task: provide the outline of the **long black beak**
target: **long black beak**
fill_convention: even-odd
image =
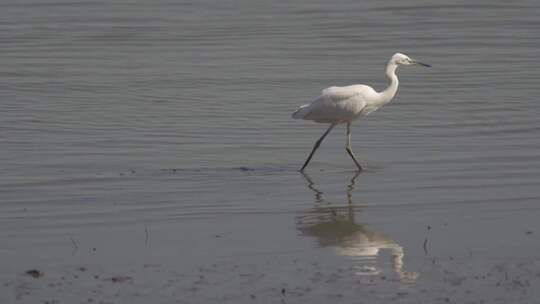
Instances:
[[[413,61],[414,63],[425,67],[431,67],[431,65],[418,61],[414,60],[416,61]]]

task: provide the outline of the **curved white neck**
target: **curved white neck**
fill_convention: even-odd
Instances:
[[[390,102],[397,92],[399,83],[398,78],[395,72],[397,68],[397,64],[396,64],[391,61],[387,64],[386,71],[386,75],[389,81],[389,85],[384,91],[380,92],[383,103],[385,103]]]

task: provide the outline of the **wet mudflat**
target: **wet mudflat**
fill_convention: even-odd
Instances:
[[[396,183],[385,191],[379,190],[376,175],[384,174],[384,169],[374,169],[358,175],[351,171],[316,171],[306,176],[287,168],[232,168],[220,170],[158,170],[117,177],[126,183],[130,179],[148,179],[170,190],[171,199],[152,206],[137,206],[138,198],[127,199],[115,198],[100,206],[106,211],[88,212],[88,204],[61,216],[56,213],[51,220],[44,211],[18,210],[22,218],[4,229],[3,259],[10,262],[2,265],[2,294],[4,302],[32,303],[38,300],[50,303],[75,302],[118,303],[124,302],[144,303],[150,300],[166,303],[192,303],[249,302],[290,303],[314,302],[405,303],[422,301],[439,303],[526,302],[539,295],[535,287],[540,279],[540,258],[535,256],[539,228],[536,219],[534,200],[520,200],[510,206],[503,200],[453,202],[443,198],[430,204],[402,189]],[[199,201],[208,202],[185,209],[181,191],[172,194],[174,187],[199,177],[211,191],[200,191]],[[415,190],[422,194],[431,192],[430,180],[424,180],[426,190]],[[247,190],[232,194],[242,184]],[[37,275],[28,274],[27,270],[38,271]],[[150,194],[136,197],[154,197]]]

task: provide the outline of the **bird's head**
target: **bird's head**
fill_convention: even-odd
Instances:
[[[406,55],[401,53],[397,53],[392,56],[391,61],[393,63],[397,65],[419,65],[427,67],[432,67],[429,65],[416,60],[412,59]]]

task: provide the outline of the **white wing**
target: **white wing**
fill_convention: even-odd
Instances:
[[[365,96],[368,90],[373,90],[370,87],[362,85],[354,85],[343,87],[330,87],[323,90],[321,95],[309,104],[301,106],[298,110],[293,113],[293,118],[300,119],[305,119],[323,123],[337,123],[350,121],[358,117],[366,106]]]

